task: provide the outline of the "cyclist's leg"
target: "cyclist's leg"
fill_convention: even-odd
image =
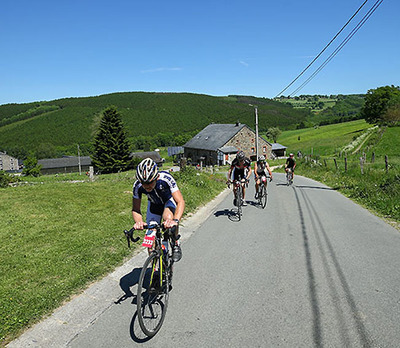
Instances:
[[[160,207],[153,204],[149,201],[148,204],[146,218],[146,222],[148,225],[155,222],[155,223],[160,224],[161,222],[162,214],[162,210]],[[148,248],[148,249],[149,255],[153,249],[153,246],[152,248]]]
[[[179,236],[179,224],[175,229],[174,245],[173,250],[173,260],[176,262],[180,260],[182,256],[182,253],[180,245]],[[163,220],[167,220],[168,219],[172,220],[173,218],[176,207],[176,204],[172,197],[171,199],[167,201],[164,207],[163,216]]]

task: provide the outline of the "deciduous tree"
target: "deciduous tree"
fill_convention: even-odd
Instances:
[[[385,123],[385,118],[389,109],[389,113],[392,113],[392,109],[397,107],[395,106],[400,104],[400,87],[396,87],[392,85],[369,90],[365,98],[365,103],[361,111],[362,116],[368,123],[375,124],[380,124]]]

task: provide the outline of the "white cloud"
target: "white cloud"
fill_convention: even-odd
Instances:
[[[240,60],[240,64],[244,65],[244,66],[248,67],[250,65],[248,63],[242,60]]]
[[[145,70],[141,70],[141,73],[150,73],[166,71],[179,71],[183,69],[178,67],[170,68],[160,67],[162,68],[157,68]]]

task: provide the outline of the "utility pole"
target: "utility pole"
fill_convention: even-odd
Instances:
[[[256,133],[256,160],[257,162],[259,155],[258,157],[259,153],[259,146],[258,141],[259,143],[258,134],[258,110],[256,105],[255,107],[255,117]]]
[[[80,151],[79,144],[77,144],[78,152],[78,161],[79,171],[79,175],[81,175],[81,166],[80,155]]]

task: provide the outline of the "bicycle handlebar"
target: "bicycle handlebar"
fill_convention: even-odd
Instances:
[[[129,230],[124,230],[124,233],[127,239],[129,249],[130,247],[130,241],[132,241],[134,243],[138,242],[140,239],[140,237],[133,238],[133,233],[136,229],[133,227]],[[157,229],[157,230],[161,229],[164,231],[169,229],[166,228],[164,227],[164,223],[158,224],[159,223],[154,223],[150,225],[145,223],[143,226],[144,229]],[[176,226],[172,226],[170,229],[173,231]],[[178,240],[180,236],[181,235],[177,235],[179,236],[175,239]]]

